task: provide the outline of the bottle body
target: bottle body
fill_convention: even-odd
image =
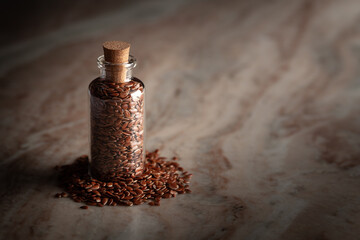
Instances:
[[[145,91],[144,84],[138,79],[131,76],[131,73],[125,82],[115,82],[107,78],[103,75],[91,82],[89,86],[90,106],[90,167],[91,176],[97,179],[106,180],[110,180],[116,177],[136,176],[142,173],[144,169],[145,157],[144,135],[145,131],[144,127],[145,109]]]

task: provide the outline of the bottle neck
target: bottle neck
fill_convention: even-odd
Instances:
[[[100,71],[100,77],[107,80],[117,82],[127,82],[131,80],[132,76],[132,69],[135,68],[136,64],[136,59],[132,56],[130,54],[129,60],[127,63],[115,64],[107,62],[104,60],[104,56],[101,56],[97,59],[98,67]]]

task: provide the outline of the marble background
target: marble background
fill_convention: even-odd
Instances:
[[[356,0],[287,1],[283,0],[227,1],[178,1],[125,1],[88,4],[84,1],[62,7],[57,5],[34,9],[36,15],[22,15],[24,21],[16,20],[12,28],[3,28],[0,55],[0,142],[0,239],[186,239],[313,240],[360,239],[360,2]],[[96,57],[102,54],[101,42],[114,39],[129,41],[132,45],[131,52],[139,61],[134,74],[145,82],[147,89],[147,147],[150,151],[160,147],[163,156],[177,156],[181,165],[194,174],[191,186],[194,193],[163,201],[161,206],[112,207],[80,209],[81,204],[65,199],[56,199],[52,197],[58,190],[53,166],[72,162],[78,156],[88,152],[88,109],[87,86],[97,75]],[[11,25],[9,17],[4,23]],[[15,8],[24,12],[27,8]]]

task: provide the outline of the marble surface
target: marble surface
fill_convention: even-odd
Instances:
[[[360,239],[360,2],[356,0],[300,1],[275,0],[271,1],[216,1],[151,1],[138,2],[84,18],[2,46],[0,53],[0,115],[1,136],[0,153],[0,239],[222,239],[311,240]],[[79,209],[80,204],[67,199],[54,199],[53,195],[59,191],[53,166],[72,162],[78,156],[88,152],[88,108],[87,85],[97,76],[96,57],[100,55],[102,41],[114,39],[132,42],[132,53],[139,61],[134,74],[145,82],[147,89],[147,149],[160,148],[163,156],[178,156],[180,165],[194,174],[191,185],[193,193],[162,201],[160,208],[147,206],[91,208],[87,211]]]

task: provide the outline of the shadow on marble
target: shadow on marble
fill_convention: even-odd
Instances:
[[[9,197],[15,196],[29,190],[33,190],[42,191],[46,188],[54,188],[58,186],[56,179],[57,177],[57,172],[53,168],[39,165],[37,160],[31,156],[25,155],[18,159],[5,164],[1,165],[0,170],[0,187],[1,195]]]

